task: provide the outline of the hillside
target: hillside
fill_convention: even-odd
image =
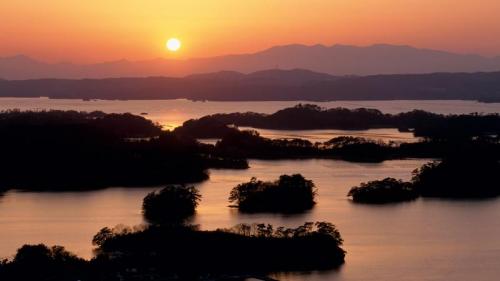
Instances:
[[[42,97],[76,99],[173,99],[245,101],[256,100],[295,100],[318,101],[347,100],[427,100],[437,99],[446,100],[469,100],[496,101],[500,100],[500,72],[480,73],[446,73],[366,76],[360,77],[346,76],[340,77],[298,69],[296,70],[270,70],[246,74],[234,72],[221,72],[208,74],[187,76],[182,78],[168,77],[88,79],[77,80],[73,79],[0,80],[0,97]]]

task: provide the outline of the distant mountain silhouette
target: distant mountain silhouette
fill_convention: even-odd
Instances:
[[[221,81],[219,82],[228,81],[237,82],[247,84],[266,84],[291,85],[298,86],[308,82],[331,81],[338,79],[338,77],[323,73],[320,73],[302,69],[282,70],[263,70],[246,74],[240,72],[230,71],[222,71],[213,73],[195,74],[187,76],[185,80],[212,81]]]
[[[154,76],[184,76],[199,73],[226,71],[232,71],[247,73],[268,69],[303,69],[336,75],[412,74],[442,72],[459,72],[500,71],[500,57],[488,58],[477,55],[467,55],[427,49],[419,49],[408,46],[398,46],[381,44],[364,47],[340,45],[327,46],[321,45],[306,46],[302,45],[293,45],[277,46],[255,53],[180,60],[157,59],[140,61],[133,61],[121,60],[96,64],[82,65],[68,63],[50,64],[41,62],[22,55],[10,57],[0,58],[0,78],[12,80],[18,79],[63,78],[75,79],[82,78],[141,77]],[[220,75],[232,76],[229,72]]]
[[[214,73],[191,75],[183,78],[167,77],[88,79],[45,79],[23,80],[0,80],[0,97],[42,97],[76,99],[177,99],[182,98],[194,100],[231,100],[235,101],[262,100],[296,100],[319,101],[344,100],[420,100],[424,99],[500,101],[500,72],[470,73],[444,73],[364,76],[345,76],[341,77],[304,70],[297,69],[293,70],[267,70],[247,74],[226,71]]]

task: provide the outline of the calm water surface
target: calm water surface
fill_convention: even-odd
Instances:
[[[407,160],[389,161],[379,164],[363,164],[332,160],[309,160],[261,161],[250,161],[251,168],[247,170],[210,170],[211,179],[198,185],[203,197],[194,221],[204,229],[228,227],[241,222],[265,222],[277,225],[296,226],[306,221],[324,220],[334,222],[340,230],[345,240],[345,248],[348,252],[346,263],[340,270],[312,273],[276,274],[278,278],[284,280],[491,280],[498,280],[500,255],[500,200],[467,201],[418,200],[413,202],[384,206],[369,206],[352,204],[345,196],[349,188],[361,182],[390,176],[409,180],[412,170],[422,165],[427,160]],[[41,193],[10,191],[0,198],[0,256],[10,257],[21,244],[28,243],[61,244],[80,255],[91,257],[91,238],[100,228],[119,224],[134,225],[142,223],[140,210],[142,198],[156,188],[110,188],[104,190],[85,192]],[[276,215],[266,214],[242,215],[228,207],[227,197],[232,187],[255,176],[265,180],[275,179],[282,173],[301,173],[315,182],[319,190],[318,204],[312,211],[299,215]]]
[[[345,240],[346,264],[336,271],[281,274],[274,276],[281,280],[419,280],[500,280],[500,199],[477,201],[455,201],[420,199],[414,202],[383,206],[369,206],[352,204],[345,196],[350,187],[364,181],[393,177],[409,180],[412,170],[427,162],[426,160],[408,160],[388,161],[378,164],[363,164],[332,160],[287,160],[283,161],[251,161],[249,170],[210,170],[210,180],[197,185],[204,196],[193,221],[204,229],[228,227],[241,222],[262,222],[295,227],[306,221],[326,220],[336,224]],[[120,224],[135,225],[143,223],[140,210],[143,196],[156,188],[116,188],[84,192],[24,192],[12,190],[0,195],[0,257],[11,257],[17,248],[26,243],[40,243],[64,245],[71,251],[89,259],[92,255],[91,237],[102,227]],[[0,109],[52,109],[115,112],[148,113],[147,117],[167,128],[173,128],[188,119],[220,112],[240,112],[251,111],[269,113],[300,102],[193,102],[185,100],[157,101],[94,101],[0,98]],[[274,215],[268,214],[242,215],[228,207],[227,198],[232,187],[255,176],[265,180],[272,180],[285,173],[301,173],[315,182],[319,190],[318,204],[312,211],[299,215]],[[446,114],[479,112],[488,113],[500,112],[500,104],[486,104],[469,101],[344,101],[338,102],[315,103],[323,107],[376,108],[387,113],[395,113],[417,109]],[[352,132],[333,130],[291,131],[259,130],[266,137],[301,137],[316,141],[323,141],[339,135],[353,135],[389,140],[413,141],[413,137],[409,134],[384,129]]]
[[[261,129],[257,129],[249,127],[239,127],[244,130],[247,129],[257,130],[261,136],[272,139],[285,138],[289,139],[298,138],[306,139],[312,142],[325,142],[339,136],[347,136],[360,137],[380,140],[386,142],[392,141],[397,142],[416,142],[420,140],[420,138],[416,137],[410,132],[401,132],[394,128],[369,129],[367,130],[335,130],[331,129],[327,130],[281,130]],[[214,139],[210,139],[209,143],[214,143]]]

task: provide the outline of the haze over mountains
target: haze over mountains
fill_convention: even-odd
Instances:
[[[23,80],[0,80],[0,97],[43,97],[73,99],[111,99],[131,100],[177,99],[235,101],[292,100],[317,101],[350,100],[461,100],[500,101],[500,72],[474,73],[448,73],[360,76],[336,76],[304,70],[269,70],[246,74],[228,71],[205,74],[192,75],[180,78],[172,77],[122,78],[92,79],[45,79]]]
[[[41,62],[23,55],[0,58],[0,78],[10,80],[50,78],[78,79],[85,78],[138,77],[159,76],[179,77],[197,73],[206,73],[224,71],[235,71],[243,73],[249,73],[269,69],[304,69],[339,76],[346,75],[415,74],[441,72],[461,72],[500,71],[500,57],[489,58],[476,55],[467,55],[427,49],[419,49],[407,46],[399,46],[379,44],[365,47],[341,45],[326,46],[320,45],[309,46],[301,45],[293,45],[279,46],[251,54],[230,55],[207,58],[198,58],[183,60],[156,59],[143,61],[130,61],[124,60],[85,65],[66,63],[52,64]]]

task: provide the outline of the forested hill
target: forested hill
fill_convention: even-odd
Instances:
[[[179,99],[233,101],[288,100],[322,101],[343,100],[430,100],[434,99],[449,100],[458,100],[500,101],[500,72],[470,73],[448,73],[362,76],[344,76],[340,77],[303,70],[269,70],[245,74],[234,72],[221,72],[188,76],[181,78],[164,77],[89,79],[75,80],[65,79],[11,80],[0,80],[0,97],[42,97],[76,99]]]

